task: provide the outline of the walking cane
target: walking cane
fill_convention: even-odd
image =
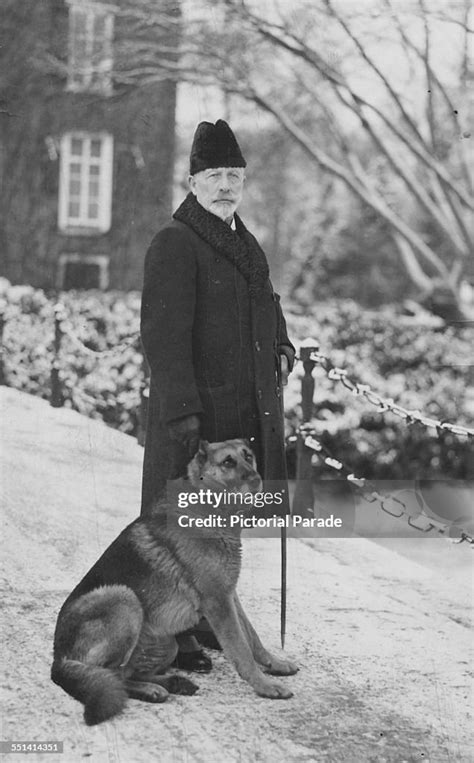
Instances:
[[[281,529],[281,602],[280,625],[281,643],[282,649],[284,649],[285,643],[286,621],[286,588],[287,566],[287,549],[286,540],[287,536],[286,531],[286,527],[282,526]]]
[[[281,549],[281,591],[280,614],[280,626],[281,646],[283,650],[285,645],[286,625],[287,584],[287,533],[286,526],[280,527],[281,533],[280,543]],[[285,355],[281,355],[280,358],[281,397],[282,416],[284,417],[284,399],[283,390],[288,378],[288,361]],[[285,363],[285,369],[282,367]]]

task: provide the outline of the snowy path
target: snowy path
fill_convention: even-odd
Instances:
[[[472,550],[438,539],[431,541],[439,551],[439,570],[433,570],[365,539],[290,539],[289,544],[289,598],[287,652],[301,667],[296,677],[284,679],[296,693],[292,700],[277,702],[258,698],[220,654],[213,653],[214,671],[199,678],[200,690],[194,697],[173,697],[163,705],[151,705],[131,700],[123,716],[93,729],[84,726],[81,706],[49,681],[54,619],[65,596],[111,540],[138,512],[142,452],[133,439],[72,411],[51,409],[46,402],[10,389],[0,387],[2,515],[2,579],[4,583],[3,656],[5,662],[1,740],[62,740],[64,755],[30,755],[28,759],[136,763],[198,763],[339,761],[361,763],[368,761],[472,761],[472,591]],[[244,543],[244,566],[239,589],[247,610],[267,646],[277,650],[279,640],[279,543],[275,539],[247,538]]]

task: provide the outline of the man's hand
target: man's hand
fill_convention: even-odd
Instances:
[[[190,415],[183,418],[173,421],[168,424],[168,430],[170,438],[180,444],[187,452],[189,459],[192,459],[199,447],[200,435],[200,421],[197,415]]]
[[[285,345],[280,347],[280,364],[281,380],[282,386],[286,386],[288,382],[288,374],[292,371],[294,363],[295,353],[293,349],[289,346]]]

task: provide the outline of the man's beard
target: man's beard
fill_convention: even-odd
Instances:
[[[232,219],[232,218],[237,207],[235,201],[227,199],[216,199],[211,205],[211,211],[217,216],[225,221]]]

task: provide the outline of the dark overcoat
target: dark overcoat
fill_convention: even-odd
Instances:
[[[286,484],[286,468],[284,448],[284,429],[279,354],[291,346],[279,300],[269,280],[266,259],[256,240],[236,215],[236,231],[217,217],[204,209],[191,193],[176,212],[173,220],[156,234],[146,255],[141,320],[142,341],[151,372],[151,378],[143,474],[142,513],[148,513],[165,488],[167,479],[178,477],[184,470],[185,456],[169,438],[167,428],[168,423],[190,414],[198,415],[201,422],[201,437],[212,442],[235,438],[249,438],[255,451],[259,470],[271,490],[275,481]]]

